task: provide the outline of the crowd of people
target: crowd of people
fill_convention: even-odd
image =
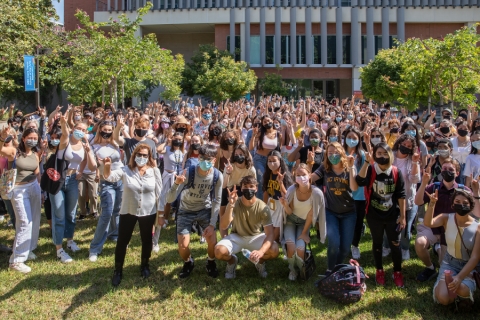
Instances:
[[[367,225],[371,233],[376,285],[385,286],[388,278],[383,268],[384,258],[390,255],[393,262],[393,284],[404,288],[402,264],[414,251],[425,267],[416,279],[422,282],[436,278],[433,290],[434,301],[446,305],[454,302],[466,308],[472,305],[475,288],[474,271],[480,264],[480,195],[479,191],[480,157],[480,118],[474,107],[453,111],[445,107],[437,118],[436,110],[428,114],[351,98],[329,101],[308,98],[293,102],[282,97],[262,95],[260,99],[231,101],[203,106],[201,100],[187,99],[172,105],[161,102],[150,104],[144,108],[132,107],[123,109],[113,106],[70,106],[65,110],[59,106],[50,114],[42,107],[30,115],[10,107],[8,124],[0,133],[0,167],[4,172],[16,167],[15,185],[11,193],[1,195],[15,230],[15,236],[9,268],[25,274],[32,270],[25,262],[34,259],[38,241],[42,205],[49,224],[58,260],[65,264],[73,261],[69,253],[81,250],[74,241],[77,221],[91,217],[97,218],[97,226],[89,247],[89,261],[96,263],[107,240],[116,241],[113,287],[120,285],[126,250],[138,221],[142,245],[140,273],[145,278],[150,276],[149,261],[152,252],[158,252],[162,229],[174,223],[182,266],[179,278],[190,277],[196,262],[189,248],[191,232],[198,232],[207,248],[206,271],[211,278],[219,276],[216,260],[226,261],[225,279],[235,279],[239,251],[254,263],[260,277],[267,277],[266,261],[276,259],[282,253],[289,271],[288,280],[296,280],[310,252],[308,246],[313,229],[320,242],[327,242],[327,277],[337,264],[345,263],[349,258],[360,259],[360,244]],[[40,188],[40,178],[50,157],[66,160],[68,165],[62,185],[57,193],[48,193]],[[415,230],[416,235],[413,248],[411,242]]]

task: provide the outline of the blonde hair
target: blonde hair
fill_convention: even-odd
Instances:
[[[335,148],[335,150],[339,153],[341,158],[340,163],[341,163],[344,170],[346,170],[348,166],[347,163],[347,157],[343,147],[342,147],[340,143],[336,142],[330,142],[325,149],[325,156],[323,162],[325,169],[328,173],[332,168],[332,164],[331,164],[329,159],[328,158],[328,148],[331,147]]]

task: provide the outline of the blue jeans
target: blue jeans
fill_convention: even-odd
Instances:
[[[406,211],[406,224],[405,228],[401,233],[400,248],[404,250],[409,250],[411,237],[412,237],[411,230],[413,224],[417,214],[418,210],[418,206],[414,205],[411,209]],[[384,233],[383,242],[383,247],[386,248],[390,248],[390,245],[386,235],[386,233]]]
[[[326,209],[326,222],[328,243],[327,258],[328,270],[332,270],[335,266],[335,265],[343,263],[350,251],[350,247],[353,239],[355,226],[357,217],[355,210],[351,213],[337,214]]]
[[[90,245],[90,254],[100,254],[103,248],[105,241],[109,238],[113,240],[116,240],[118,236],[119,214],[121,206],[123,191],[123,184],[121,179],[120,181],[114,182],[100,181],[100,193],[101,211],[93,239]]]
[[[263,183],[263,176],[265,172],[268,158],[267,156],[263,156],[256,153],[254,157],[253,158],[253,163],[256,170],[256,178],[258,183],[258,187],[256,197],[259,199],[263,199],[263,193],[264,193],[262,189]]]
[[[68,239],[73,238],[76,224],[76,210],[79,194],[78,183],[76,179],[76,173],[65,178],[64,184],[60,190],[56,195],[50,194],[49,195],[51,203],[52,219],[52,234],[54,245],[62,245],[63,239],[66,238]]]

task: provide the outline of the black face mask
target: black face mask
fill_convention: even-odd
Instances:
[[[471,210],[470,205],[460,204],[454,204],[453,207],[455,211],[458,215],[463,216],[467,215]]]
[[[226,139],[226,144],[229,145],[234,145],[235,141],[235,139],[233,138],[230,138]]]
[[[443,118],[443,119],[450,120],[451,118],[451,116],[449,115],[445,115]]]
[[[148,132],[148,130],[146,129],[135,129],[134,131],[135,135],[137,135],[139,137],[144,137]]]
[[[429,141],[427,141],[426,144],[426,146],[432,149],[435,147],[435,142]]]
[[[390,133],[393,134],[398,133],[399,129],[400,128],[396,127],[391,129],[390,128]]]
[[[266,129],[271,129],[273,127],[273,123],[271,122],[268,123],[262,126]]]
[[[444,181],[448,182],[452,182],[455,178],[455,173],[447,170],[443,171],[441,171],[442,176]]]
[[[462,113],[458,115],[463,118],[465,120],[467,120],[467,114]]]
[[[376,163],[377,162],[380,165],[385,165],[389,163],[390,161],[390,159],[389,158],[381,157],[376,157],[375,155],[374,159]]]
[[[186,128],[182,127],[178,128],[177,127],[176,131],[182,133],[184,133],[186,130]]]
[[[16,125],[11,127],[16,131],[18,131],[19,127],[20,126]]]
[[[107,139],[108,139],[112,136],[112,132],[105,132],[101,131],[100,134],[102,138]]]
[[[448,127],[442,127],[439,129],[442,134],[448,134],[450,132],[450,128]]]
[[[464,137],[468,134],[468,130],[464,130],[460,129],[458,131],[459,136]]]
[[[200,144],[198,143],[194,143],[190,146],[192,146],[192,150],[199,150],[200,146]]]
[[[215,128],[211,130],[211,132],[213,135],[214,136],[219,136],[221,133],[221,129],[219,128]]]
[[[244,197],[248,200],[250,200],[255,196],[256,192],[254,189],[242,189],[242,193]]]
[[[172,146],[176,147],[180,147],[182,145],[182,141],[180,140],[172,140]]]
[[[240,155],[235,155],[234,157],[234,161],[237,163],[241,164],[245,161],[245,157]]]
[[[399,148],[399,150],[402,154],[407,155],[411,154],[412,153],[412,149],[406,147],[402,145],[400,145]]]

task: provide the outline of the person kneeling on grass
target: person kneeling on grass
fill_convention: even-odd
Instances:
[[[214,278],[218,276],[218,271],[216,266],[214,249],[217,241],[216,236],[215,227],[218,217],[221,199],[223,177],[214,166],[216,160],[217,148],[211,144],[207,144],[200,147],[199,154],[199,165],[185,169],[181,175],[175,175],[175,180],[173,185],[168,192],[166,200],[167,203],[172,203],[180,196],[179,208],[177,216],[177,232],[179,253],[184,261],[184,265],[179,275],[180,278],[187,278],[193,270],[194,266],[194,260],[190,253],[189,247],[191,226],[195,221],[204,230],[203,235],[208,243],[208,256],[206,268],[208,275]],[[159,217],[158,226],[166,224],[162,213]]]
[[[227,265],[225,275],[226,280],[235,278],[235,271],[238,261],[236,254],[243,249],[251,250],[249,260],[255,263],[256,268],[262,278],[266,277],[265,261],[273,259],[277,257],[279,253],[279,249],[277,244],[274,240],[274,234],[271,213],[269,207],[262,201],[255,196],[258,186],[257,180],[253,176],[249,175],[242,178],[240,182],[242,194],[242,196],[239,200],[235,185],[232,191],[228,190],[229,196],[229,201],[224,214],[220,220],[220,229],[225,230],[232,222],[232,229],[231,234],[223,238],[215,247],[215,257],[219,260],[227,261]],[[263,225],[264,233],[260,232]]]

